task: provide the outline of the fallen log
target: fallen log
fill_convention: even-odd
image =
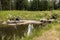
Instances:
[[[9,21],[5,21],[1,24],[13,25],[20,25],[31,24],[39,24],[50,23],[56,20],[54,19],[40,19],[40,21],[32,20],[18,20],[20,21],[13,20],[11,21],[7,20]]]
[[[46,23],[50,23],[56,20],[54,19],[40,19],[40,22]]]

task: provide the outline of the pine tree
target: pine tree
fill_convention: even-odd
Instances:
[[[0,10],[2,10],[1,0],[0,1]]]

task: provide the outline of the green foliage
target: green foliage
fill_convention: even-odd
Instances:
[[[29,3],[28,0],[0,0],[0,10],[33,10],[34,11],[39,10],[43,11],[41,10],[51,10],[60,8],[60,0],[58,4],[56,4],[56,1],[51,0],[53,1],[47,0],[35,0],[31,1],[31,0],[30,1]]]
[[[2,10],[9,10],[10,8],[10,0],[1,0],[1,4],[0,2]]]
[[[53,13],[51,16],[52,19],[58,19],[59,18],[59,14]]]
[[[38,4],[39,10],[43,11],[41,10],[47,10],[48,8],[48,1],[46,0],[42,0],[44,1],[39,1],[39,6]]]
[[[58,10],[54,10],[53,12],[51,11],[14,11],[10,10],[12,11],[0,11],[0,20],[3,20],[1,21],[6,20],[9,18],[9,14],[11,14],[13,16],[19,16],[21,20],[22,19],[25,19],[30,20],[28,19],[33,20],[40,20],[40,18],[50,18],[53,14],[55,17],[55,14],[57,18],[60,18],[60,11]]]

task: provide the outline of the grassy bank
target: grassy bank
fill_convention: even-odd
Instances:
[[[29,19],[36,20],[40,20],[40,18],[48,18],[54,13],[58,14],[59,15],[60,15],[60,11],[59,10],[56,10],[52,11],[0,11],[0,20],[7,20],[9,18],[9,14],[11,14],[13,16],[19,16],[21,20],[22,19]]]
[[[60,40],[60,26],[59,28],[60,24],[60,23],[56,22],[58,23],[55,22],[50,25],[51,26],[50,30],[47,30],[42,33],[41,36],[37,37],[34,37],[33,40],[51,40],[49,39],[54,40]],[[46,27],[46,29],[47,29],[47,28]],[[44,30],[45,30],[45,29],[44,28]]]
[[[38,27],[37,29],[33,30],[29,37],[26,36],[22,39],[20,40],[34,40],[34,37],[38,37],[43,35],[41,34],[51,29],[53,24],[54,23],[49,23],[51,24],[46,24],[46,25],[39,27],[41,28]]]
[[[41,18],[50,18],[51,17],[51,15],[56,14],[58,15],[57,18],[60,18],[60,10],[52,10],[52,11],[0,11],[0,21],[5,21],[8,20],[9,16],[10,13],[12,16],[19,16],[20,17],[20,19],[27,19],[28,20],[30,19],[30,20],[40,20]],[[58,24],[58,23],[55,22],[54,23],[46,24],[47,25],[41,26],[40,27],[37,25],[37,28],[34,29],[31,34],[30,37],[27,37],[25,33],[24,36],[22,36],[22,38],[19,38],[19,36],[16,36],[16,39],[19,40],[21,39],[21,40],[33,40],[33,37],[36,37],[36,36],[38,37],[38,36],[41,36],[43,32],[47,31],[52,28],[52,24],[54,26],[55,24]],[[8,35],[11,35],[7,33],[8,34],[6,38],[8,40],[8,38],[14,37],[14,34],[11,37],[9,36]],[[20,29],[21,27],[18,27],[19,30],[17,30],[18,32],[16,32],[18,34],[20,35],[19,33],[21,30]],[[58,26],[56,30],[59,30]],[[15,29],[12,30],[15,32]],[[10,39],[13,40],[14,38]],[[7,28],[10,31],[11,29],[10,30]],[[25,28],[23,29],[24,30]],[[60,23],[59,24],[60,24]],[[5,30],[6,31],[6,30]],[[23,31],[22,31],[23,32]]]

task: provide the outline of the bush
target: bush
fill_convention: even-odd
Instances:
[[[59,17],[59,15],[55,13],[51,15],[51,19],[58,19]]]

